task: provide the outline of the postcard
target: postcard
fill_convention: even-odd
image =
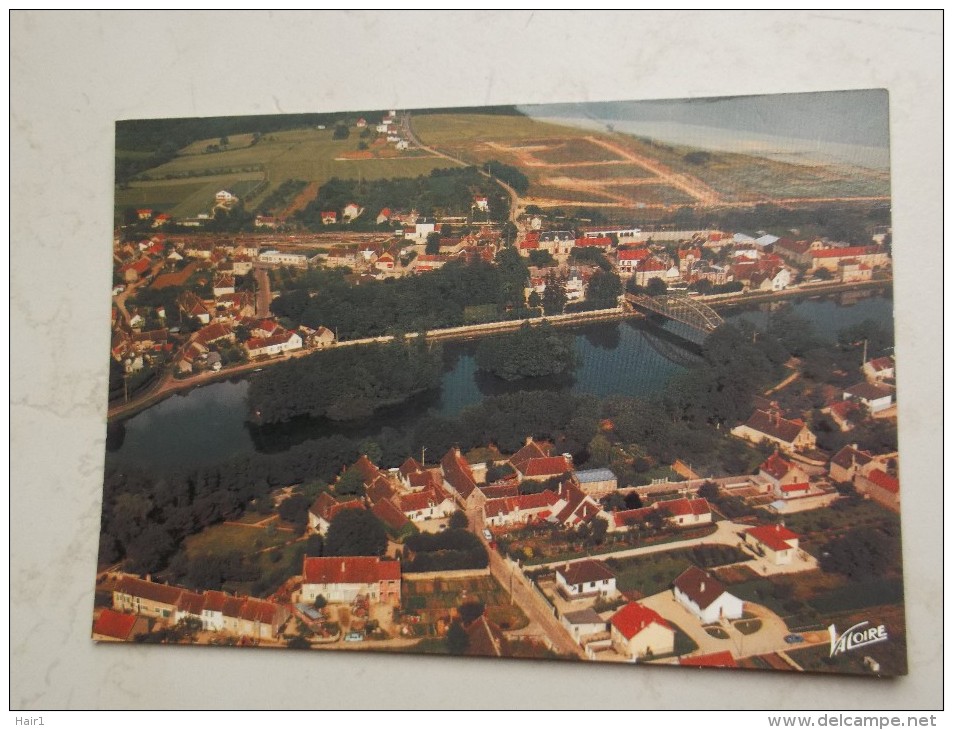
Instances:
[[[907,674],[893,314],[888,99],[883,89],[744,97],[117,121],[108,433],[92,638],[96,640],[327,651],[394,652],[890,676]]]

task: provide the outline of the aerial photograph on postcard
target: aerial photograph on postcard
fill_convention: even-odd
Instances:
[[[100,542],[91,625],[96,641],[332,651],[388,652],[887,676],[907,673],[894,340],[888,96],[883,89],[741,97],[130,120],[116,122],[108,410]]]

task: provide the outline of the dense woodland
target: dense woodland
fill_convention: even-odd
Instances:
[[[481,340],[476,351],[476,361],[479,368],[507,381],[555,375],[571,375],[579,359],[574,348],[574,339],[571,334],[558,332],[546,321],[537,326],[525,323],[515,332]]]
[[[365,418],[381,407],[402,402],[411,396],[439,385],[442,368],[442,348],[420,340],[412,345],[397,341],[384,345],[370,345],[358,348],[338,348],[294,359],[275,365],[251,380],[248,397],[250,420],[257,423],[270,423],[286,421],[298,416],[344,421]]]
[[[287,317],[296,325],[300,323],[312,327],[324,326],[335,329],[338,339],[343,340],[458,326],[465,324],[526,316],[523,301],[523,288],[528,275],[526,265],[514,249],[504,249],[497,255],[496,266],[480,261],[469,264],[456,261],[423,276],[362,283],[356,287],[349,283],[343,270],[313,271],[292,280],[293,289],[285,289],[272,306],[274,313]],[[309,295],[312,288],[318,293]]]
[[[375,222],[379,212],[384,208],[409,212],[414,209],[422,216],[447,215],[465,216],[471,213],[474,196],[479,193],[487,196],[492,220],[504,220],[508,214],[509,198],[504,190],[490,181],[474,167],[434,169],[429,175],[389,179],[365,180],[333,178],[320,187],[317,197],[306,208],[295,215],[296,219],[313,230],[327,230],[320,217],[323,211],[342,211],[347,204],[354,202],[364,208],[362,216],[346,225],[353,229],[392,229],[393,225],[386,222],[379,225]]]

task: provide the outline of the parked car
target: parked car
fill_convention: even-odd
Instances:
[[[803,636],[796,634],[789,634],[784,637],[784,641],[789,644],[798,644],[804,642]]]
[[[482,532],[483,535],[487,541],[491,541],[493,540],[493,536],[491,532],[487,529],[485,527]]]

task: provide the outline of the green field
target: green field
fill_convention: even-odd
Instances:
[[[718,545],[704,545],[697,548],[680,549],[662,553],[654,553],[640,557],[617,559],[609,559],[605,562],[616,575],[618,588],[623,591],[635,590],[647,596],[662,592],[670,587],[673,580],[692,565],[698,565],[704,569],[735,562],[740,562],[750,559],[747,555],[736,548]]]
[[[412,116],[412,125],[415,133],[425,145],[434,145],[441,147],[470,148],[487,141],[509,144],[539,142],[545,144],[563,140],[569,137],[585,137],[591,133],[585,130],[537,121],[524,116],[465,114],[424,114]]]
[[[185,539],[185,548],[191,556],[206,554],[222,554],[231,551],[240,551],[245,556],[269,547],[282,545],[294,538],[292,533],[279,531],[270,536],[268,529],[232,525],[218,524]]]
[[[406,580],[402,582],[403,599],[402,604],[406,610],[416,611],[421,615],[421,623],[428,624],[448,615],[450,609],[458,607],[464,602],[479,601],[485,605],[487,618],[506,630],[522,628],[527,625],[528,620],[519,607],[510,603],[509,596],[492,576],[452,579],[435,579],[431,581],[414,581]]]

